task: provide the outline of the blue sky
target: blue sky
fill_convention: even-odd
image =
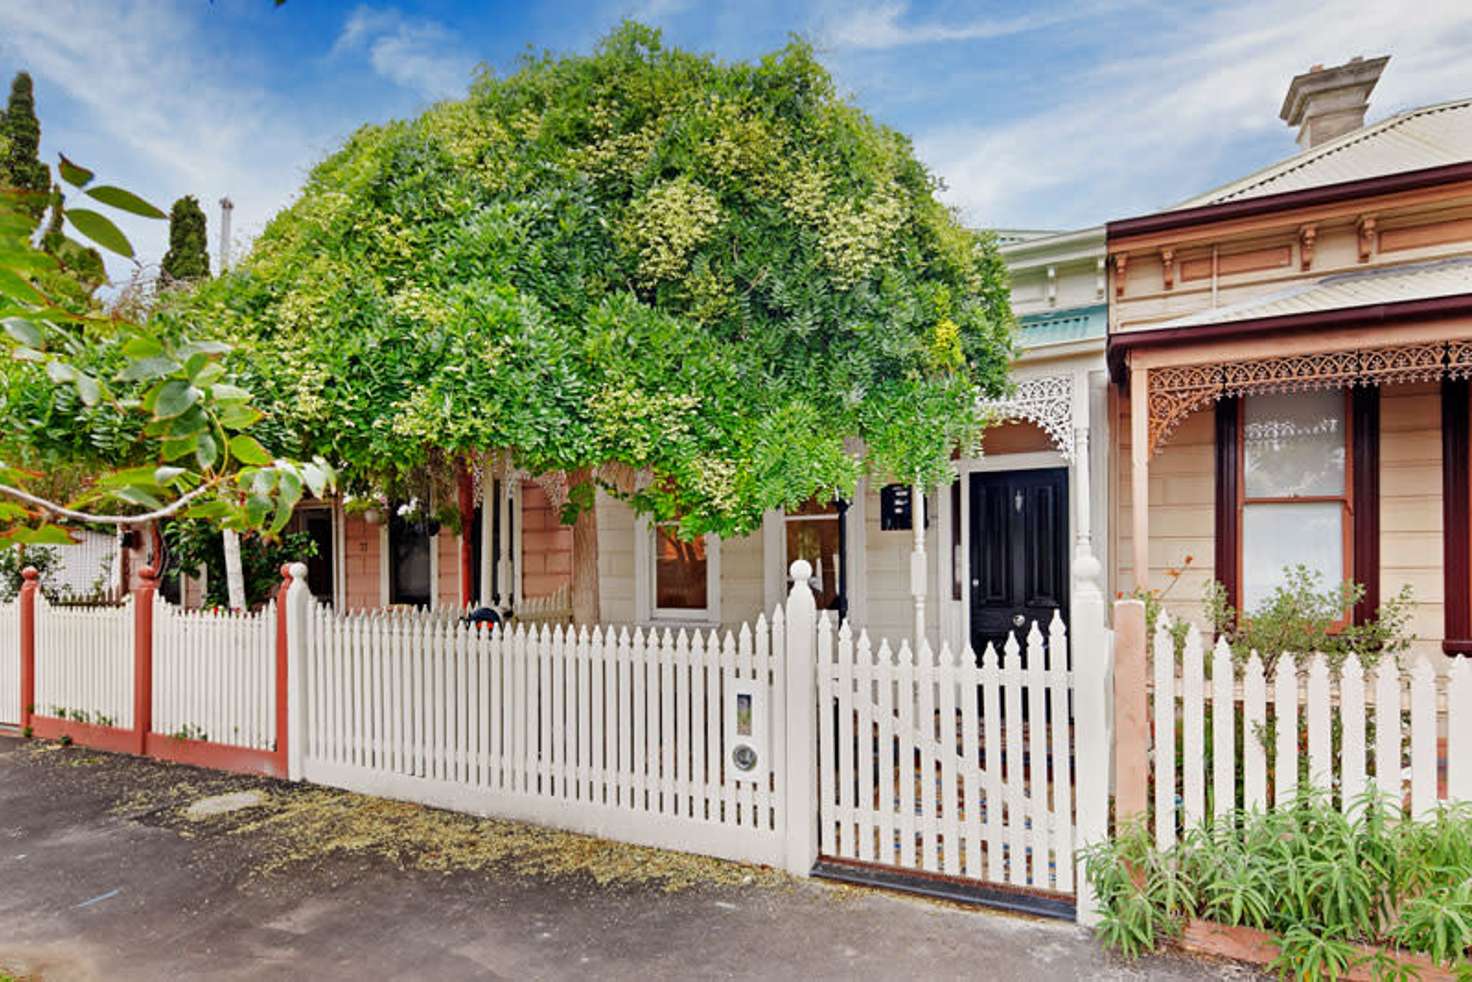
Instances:
[[[295,193],[308,169],[362,123],[412,115],[436,99],[460,95],[477,63],[505,72],[524,50],[585,51],[625,16],[661,27],[669,42],[729,59],[756,58],[798,32],[813,41],[844,92],[875,117],[913,136],[918,153],[947,183],[946,197],[976,226],[1074,228],[1154,210],[1293,153],[1293,134],[1276,116],[1289,78],[1314,63],[1336,64],[1356,54],[1393,56],[1372,101],[1371,120],[1410,106],[1472,95],[1472,9],[1462,0],[1316,0],[1012,2],[593,0],[526,3],[458,2],[341,3],[294,0],[275,10],[268,0],[50,0],[0,6],[0,75],[28,67],[36,81],[46,160],[59,151],[165,206],[180,194],[196,193],[211,216],[213,252],[217,199],[231,195],[240,247]],[[166,245],[161,222],[127,224],[144,261],[156,263]]]

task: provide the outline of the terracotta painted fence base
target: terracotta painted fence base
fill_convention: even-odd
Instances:
[[[133,753],[137,744],[137,736],[135,730],[87,723],[47,716],[33,715],[31,719],[32,736],[43,739],[57,739],[68,738],[75,744],[95,749],[120,753]]]
[[[1277,958],[1279,950],[1269,933],[1249,927],[1224,925],[1200,920],[1187,923],[1177,944],[1179,948],[1192,953],[1215,956],[1258,965],[1267,965]],[[1398,962],[1414,967],[1421,982],[1449,982],[1456,977],[1423,955],[1402,952],[1392,955]],[[1343,978],[1355,982],[1373,982],[1374,977],[1369,966],[1365,965],[1351,969]],[[1377,950],[1366,946],[1354,945],[1361,955],[1373,956]]]
[[[287,778],[285,756],[277,752],[181,738],[164,734],[150,733],[145,736],[142,755],[160,760],[235,773]],[[36,714],[32,719],[32,734],[35,738],[54,740],[69,738],[75,745],[103,751],[138,755],[138,735],[135,730],[87,723]]]

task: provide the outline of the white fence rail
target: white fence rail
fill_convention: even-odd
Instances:
[[[21,722],[20,657],[19,601],[0,604],[0,725],[17,726]]]
[[[154,596],[153,641],[153,731],[189,739],[267,750],[275,747],[275,667],[276,611],[274,602],[255,612],[184,611]]]
[[[488,814],[525,819],[630,841],[764,863],[781,863],[784,801],[782,727],[771,727],[754,781],[739,781],[730,759],[733,723],[723,711],[736,684],[751,684],[780,720],[785,670],[781,619],[726,635],[517,625],[508,631],[377,613],[338,614],[325,607],[312,608],[306,624],[306,742],[302,776],[319,783]]]
[[[118,606],[54,606],[38,593],[35,601],[36,635],[35,686],[36,712],[43,714],[114,727],[131,728],[133,719],[133,616],[131,596]]]
[[[1407,806],[1412,817],[1433,811],[1441,798],[1472,802],[1472,666],[1457,658],[1442,678],[1421,658],[1406,672],[1391,657],[1368,669],[1351,656],[1335,671],[1322,653],[1297,660],[1287,654],[1267,665],[1254,652],[1242,666],[1235,665],[1230,647],[1221,639],[1208,655],[1198,629],[1190,628],[1178,663],[1175,643],[1162,616],[1153,640],[1152,693],[1155,834],[1161,849],[1173,845],[1179,829],[1197,826],[1207,817],[1230,821],[1234,810],[1282,806],[1295,800],[1300,788],[1328,794],[1339,808],[1349,811],[1368,789],[1375,788]],[[1447,764],[1443,783],[1439,762]]]
[[[1072,893],[1074,881],[1071,673],[1067,667],[1068,642],[1063,621],[1055,614],[1046,644],[1036,622],[1026,638],[1026,661],[1015,637],[1009,636],[1002,662],[989,644],[980,666],[968,647],[959,660],[944,646],[937,661],[928,645],[922,644],[917,660],[905,641],[895,656],[886,640],[875,651],[866,633],[854,641],[846,624],[839,632],[835,653],[830,633],[820,626],[818,644],[820,705],[836,707],[820,718],[820,847],[823,855],[999,883]]]

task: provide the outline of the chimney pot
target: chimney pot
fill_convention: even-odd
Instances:
[[[1298,127],[1298,144],[1305,150],[1362,127],[1369,105],[1369,97],[1389,60],[1389,55],[1366,60],[1357,55],[1344,64],[1326,69],[1317,63],[1308,72],[1295,76],[1291,82],[1280,111],[1280,117],[1287,125]]]

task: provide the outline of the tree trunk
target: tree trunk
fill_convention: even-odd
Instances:
[[[579,511],[573,527],[573,568],[571,594],[574,623],[586,625],[598,624],[600,620],[600,602],[598,572],[598,541],[596,507],[589,507]],[[568,474],[569,490],[579,484],[591,480],[591,473],[585,469]]]
[[[242,611],[246,606],[246,596],[240,552],[239,534],[231,530],[222,531],[229,608]]]

